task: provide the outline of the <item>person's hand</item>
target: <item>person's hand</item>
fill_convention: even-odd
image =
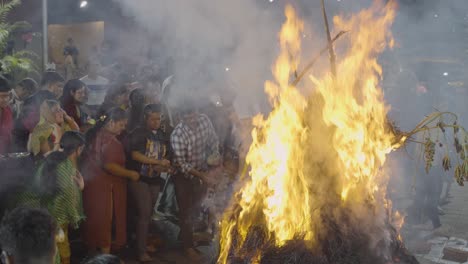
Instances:
[[[135,171],[131,171],[130,176],[129,174],[129,179],[133,181],[138,181],[140,179],[140,175],[139,173]]]
[[[169,167],[171,164],[169,160],[165,159],[161,160],[159,160],[159,164],[156,164],[164,167]]]
[[[77,185],[81,191],[82,190],[84,189],[84,180],[80,172],[77,171],[77,172],[73,178],[74,181]]]
[[[213,186],[215,184],[214,180],[210,177],[210,175],[204,172],[200,174],[198,178],[202,180],[203,182],[204,183],[209,186]]]

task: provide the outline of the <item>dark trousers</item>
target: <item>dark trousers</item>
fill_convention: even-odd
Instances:
[[[201,201],[206,191],[206,187],[202,184],[198,178],[189,179],[184,176],[184,174],[177,174],[172,178],[174,179],[176,195],[177,200],[179,209],[179,216],[180,234],[179,236],[182,241],[184,249],[190,248],[194,246],[193,239],[193,221],[194,217],[198,215],[201,211],[201,206],[200,208]]]
[[[133,205],[135,209],[136,213],[136,229],[135,227],[136,235],[136,243],[137,255],[139,256],[143,255],[146,251],[147,241],[151,221],[154,208],[157,201],[158,195],[160,190],[160,186],[156,184],[150,184],[140,181],[135,182],[129,182],[129,189],[132,199]]]

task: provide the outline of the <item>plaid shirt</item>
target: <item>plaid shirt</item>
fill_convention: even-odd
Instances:
[[[187,174],[191,169],[202,170],[206,169],[207,165],[206,163],[208,156],[219,153],[218,146],[218,138],[211,122],[206,115],[200,114],[198,118],[198,127],[194,130],[183,122],[180,122],[175,128],[171,135],[171,144],[173,151],[176,164],[180,166],[180,170],[184,173]]]

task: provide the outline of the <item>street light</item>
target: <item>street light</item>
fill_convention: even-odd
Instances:
[[[80,8],[84,8],[88,5],[88,1],[84,0],[80,2]]]

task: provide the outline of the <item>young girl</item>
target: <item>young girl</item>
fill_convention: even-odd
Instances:
[[[84,137],[81,133],[73,131],[68,131],[61,137],[60,144],[60,149],[49,154],[38,168],[32,186],[18,196],[16,206],[27,206],[35,208],[41,207],[47,209],[55,219],[61,230],[62,235],[57,242],[61,263],[65,264],[70,263],[70,259],[71,253],[68,238],[68,231],[69,225],[76,229],[84,218],[81,192],[84,187],[84,182],[80,173],[77,168],[77,161],[84,147],[85,141]]]
[[[94,251],[98,250],[102,253],[109,253],[111,248],[112,236],[112,224],[115,223],[115,238],[114,245],[119,249],[126,245],[126,238],[127,180],[137,181],[140,177],[139,172],[125,169],[125,155],[123,145],[115,138],[125,130],[127,119],[125,111],[118,108],[113,108],[105,115],[100,117],[95,127],[89,130],[86,136],[87,142],[87,149],[84,156],[83,173],[85,180],[86,187],[83,193],[84,207],[87,218],[83,226],[83,230],[84,240],[87,245],[89,250]]]

